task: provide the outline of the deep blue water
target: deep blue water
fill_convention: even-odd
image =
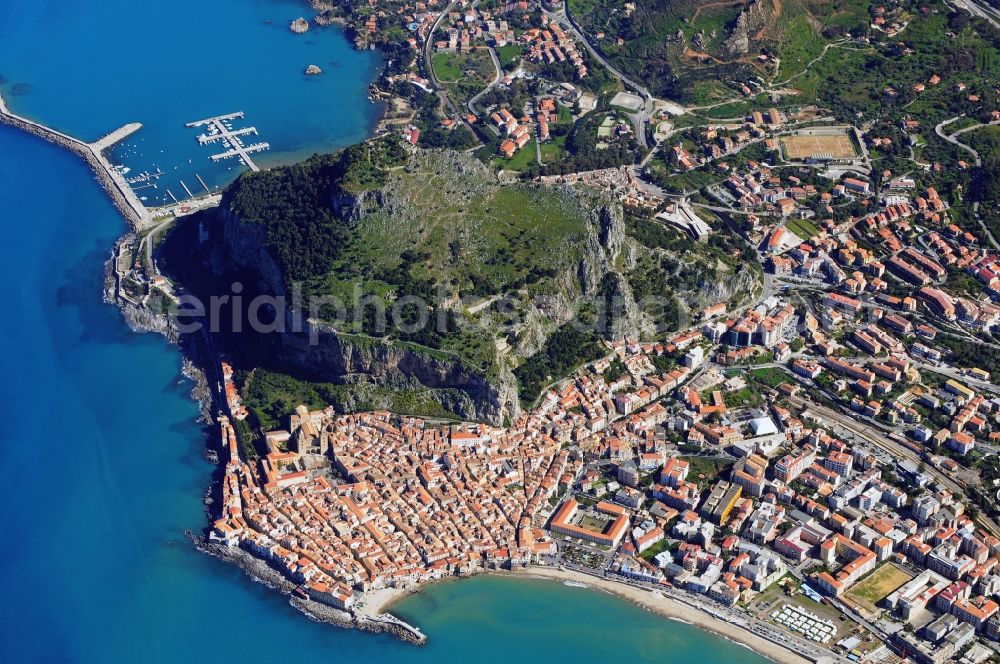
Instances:
[[[482,579],[437,586],[399,608],[428,632],[432,643],[420,650],[387,638],[344,631],[308,621],[276,594],[248,581],[239,570],[194,551],[182,533],[205,525],[201,499],[212,469],[201,458],[203,439],[176,351],[158,337],[129,334],[115,308],[101,302],[102,263],[124,224],[84,164],[70,153],[0,125],[0,300],[7,309],[0,325],[0,524],[0,662],[213,662],[506,661],[513,642],[520,662],[566,657],[583,661],[618,655],[637,661],[757,662],[762,660],[731,644],[659,618],[597,593],[537,582]],[[241,109],[276,148],[269,158],[280,160],[353,142],[368,133],[375,109],[364,101],[364,88],[379,66],[378,57],[355,52],[335,29],[296,38],[284,29],[301,12],[296,4],[255,0],[182,1],[142,3],[114,0],[74,5],[36,0],[7,0],[0,5],[0,72],[13,109],[88,139],[130,120],[142,121],[145,155],[131,154],[126,163],[139,170],[152,165],[142,160],[163,148],[163,167],[191,159],[208,180],[207,156],[182,123],[205,115]],[[301,67],[337,60],[319,80],[303,80]],[[212,184],[233,173],[214,172]]]
[[[174,0],[154,2],[111,0],[84,3],[49,0],[5,0],[0,3],[0,75],[5,81],[0,88],[15,111],[86,140],[94,140],[126,123],[141,122],[144,128],[111,151],[113,160],[132,169],[128,176],[158,169],[164,172],[157,188],[138,191],[151,204],[167,201],[166,188],[179,198],[184,197],[181,180],[196,194],[201,192],[195,172],[213,188],[230,180],[243,168],[233,159],[212,163],[209,155],[224,151],[221,145],[200,146],[195,138],[205,130],[186,127],[185,123],[243,110],[246,118],[234,121],[233,128],[256,126],[260,135],[244,137],[246,143],[268,141],[272,148],[253,157],[262,166],[304,157],[361,140],[369,131],[380,109],[366,100],[366,87],[383,66],[378,54],[356,52],[338,28],[314,28],[302,35],[291,34],[287,25],[297,16],[311,17],[306,0]],[[313,63],[325,73],[307,77],[303,70]]]

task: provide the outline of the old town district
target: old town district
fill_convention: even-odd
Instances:
[[[814,389],[844,389],[858,381],[889,384],[891,406],[912,423],[916,400],[952,413],[952,424],[928,435],[956,454],[994,419],[999,402],[952,378],[932,389],[921,386],[912,363],[899,357],[864,364],[840,359],[789,357],[787,340],[799,334],[793,309],[772,297],[753,310],[727,318],[724,305],[706,309],[704,327],[679,333],[664,343],[610,345],[608,356],[583,368],[544,395],[537,406],[505,429],[475,423],[439,424],[386,412],[343,414],[301,406],[289,416],[287,429],[266,432],[267,456],[248,460],[229,417],[220,417],[225,466],[221,506],[209,538],[222,546],[239,547],[272,564],[314,600],[349,611],[372,589],[412,588],[423,582],[490,569],[553,564],[675,592],[699,593],[715,606],[730,607],[856,659],[887,643],[919,661],[945,661],[974,639],[1000,637],[1000,606],[991,597],[1000,590],[1000,538],[971,517],[953,473],[958,467],[951,457],[914,455],[913,448],[862,425],[868,403],[853,398],[856,419],[812,400]],[[779,329],[770,341],[788,364],[747,371],[724,368],[722,352],[710,361],[716,333],[736,336],[754,318],[758,330]],[[230,412],[238,420],[248,416],[227,366],[223,364]],[[816,382],[822,373],[839,385]]]

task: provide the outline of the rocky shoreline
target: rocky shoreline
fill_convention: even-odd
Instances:
[[[331,606],[301,597],[295,594],[296,585],[289,581],[279,572],[271,567],[264,561],[237,547],[228,547],[208,542],[201,536],[189,531],[185,534],[199,551],[237,566],[256,582],[287,595],[291,605],[313,620],[347,629],[358,629],[372,633],[386,633],[404,642],[416,645],[426,644],[426,637],[391,620],[386,620],[337,609]]]

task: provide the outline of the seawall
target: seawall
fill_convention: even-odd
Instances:
[[[100,152],[91,145],[68,135],[22,117],[11,112],[0,96],[0,122],[20,129],[70,151],[84,159],[94,172],[99,182],[114,204],[130,225],[133,230],[141,230],[148,222],[148,215],[139,200],[130,201],[129,196],[134,197],[126,182],[118,176],[121,181],[116,180],[111,164],[101,156]],[[129,125],[133,132],[142,125]],[[118,135],[119,131],[108,135]]]

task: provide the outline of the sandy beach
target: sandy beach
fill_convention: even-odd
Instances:
[[[806,664],[811,661],[771,641],[666,596],[655,596],[649,591],[610,579],[594,577],[580,572],[540,566],[534,566],[513,571],[490,571],[485,573],[508,577],[515,576],[538,578],[555,581],[579,583],[593,589],[606,592],[667,618],[685,622],[738,643],[779,664]],[[414,591],[389,588],[366,593],[363,609],[359,612],[369,615],[376,615],[380,613],[392,613],[391,606]],[[455,577],[443,580],[460,580]]]
[[[363,598],[355,607],[356,612],[360,615],[367,616],[376,616],[383,613],[391,613],[390,609],[393,604],[412,593],[411,591],[398,588],[384,588],[364,593]]]
[[[787,649],[745,630],[670,598],[663,596],[656,597],[649,591],[609,579],[595,577],[575,571],[546,567],[533,566],[527,569],[512,572],[516,575],[579,583],[595,589],[607,592],[668,618],[684,621],[748,647],[765,657],[781,664],[805,664],[810,661]]]

